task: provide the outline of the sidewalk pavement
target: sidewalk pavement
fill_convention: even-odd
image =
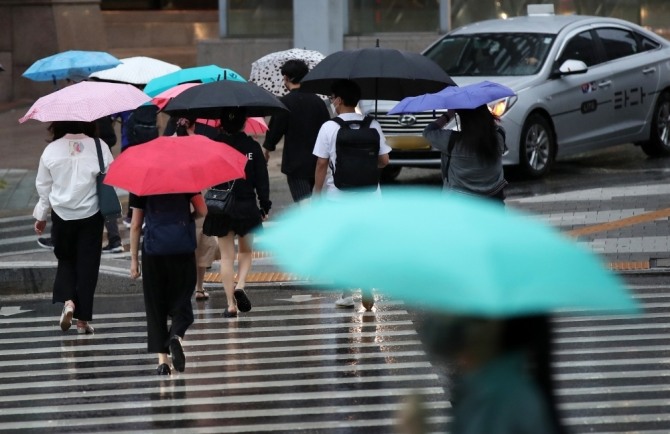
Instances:
[[[670,214],[670,186],[657,184],[600,188],[534,197],[508,197],[508,206],[529,212],[557,227],[602,256],[610,268],[623,274],[664,272],[670,269],[670,238],[667,227]],[[0,106],[0,129],[4,132],[0,141],[0,218],[29,217],[37,200],[34,184],[38,159],[47,141],[46,124],[30,121],[19,125],[18,120],[28,109],[29,103],[23,101],[10,105]],[[268,256],[258,251],[253,274],[249,276],[249,285],[266,285],[289,286],[315,284],[277,270]],[[1,256],[0,271],[12,269],[49,270],[55,267],[55,259],[50,251],[38,249],[15,256]],[[101,274],[124,279],[121,284],[116,279],[109,284],[117,290],[119,283],[127,288],[133,286],[128,283],[128,253],[115,255],[103,255]],[[276,186],[286,182],[279,169],[280,151],[274,153],[269,165],[271,184]],[[218,271],[215,266],[206,278],[212,287],[220,287]],[[128,232],[121,225],[121,234],[128,250]],[[115,146],[112,152],[117,155],[119,146]],[[128,197],[121,192],[122,203]],[[275,203],[289,202],[289,198]]]

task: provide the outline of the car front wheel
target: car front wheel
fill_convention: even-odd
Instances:
[[[548,121],[542,116],[538,114],[532,114],[526,121],[522,130],[519,149],[520,155],[519,163],[524,174],[532,178],[539,178],[547,174],[553,164],[556,152],[556,144],[552,129]]]
[[[654,110],[652,121],[650,138],[648,141],[640,143],[641,148],[648,156],[655,157],[666,156],[670,155],[670,93],[664,91],[659,97],[658,101]]]

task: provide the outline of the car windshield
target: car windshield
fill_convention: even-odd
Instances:
[[[447,36],[427,51],[425,55],[435,61],[451,76],[511,76],[532,75],[537,73],[544,63],[555,36],[551,34],[525,33],[479,33],[479,34]]]

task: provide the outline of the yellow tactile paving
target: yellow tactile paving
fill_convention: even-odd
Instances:
[[[602,224],[587,226],[569,231],[565,232],[568,235],[575,237],[618,229],[628,226],[655,220],[661,218],[670,218],[670,208],[662,209]],[[274,272],[264,272],[262,273],[250,273],[247,277],[247,282],[253,283],[276,282],[305,281],[309,278],[300,277],[290,273]],[[652,268],[649,260],[641,261],[628,261],[612,262],[608,264],[608,268],[614,271],[623,271],[646,270]],[[205,274],[205,281],[211,283],[216,283],[221,282],[221,277],[220,273],[209,272]],[[269,252],[259,251],[253,251],[253,258],[265,258],[270,256]]]
[[[577,237],[579,236],[623,228],[624,227],[655,220],[661,218],[666,218],[670,217],[670,207],[634,216],[614,221],[601,224],[588,226],[576,229],[566,232],[566,234]]]
[[[285,282],[304,281],[309,280],[289,273],[275,272],[263,272],[255,273],[251,272],[247,276],[246,282],[251,283],[280,282]],[[221,274],[219,273],[209,272],[205,274],[205,282],[212,283],[221,283]],[[237,278],[237,273],[235,276],[235,281]]]

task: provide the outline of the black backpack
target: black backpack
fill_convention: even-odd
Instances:
[[[362,120],[345,121],[338,117],[330,119],[340,125],[336,140],[336,154],[335,167],[330,166],[333,173],[335,187],[342,190],[353,189],[376,189],[379,182],[378,155],[380,148],[380,137],[377,129],[370,127],[372,117],[367,116]],[[357,126],[352,128],[353,124]]]
[[[141,106],[133,110],[123,125],[123,132],[127,140],[127,146],[131,146],[147,142],[160,136],[157,125],[158,106],[150,104]]]
[[[193,253],[196,248],[196,236],[195,223],[191,215],[190,202],[185,194],[148,195],[144,211],[146,224],[144,228],[143,251],[148,255],[167,255]]]

